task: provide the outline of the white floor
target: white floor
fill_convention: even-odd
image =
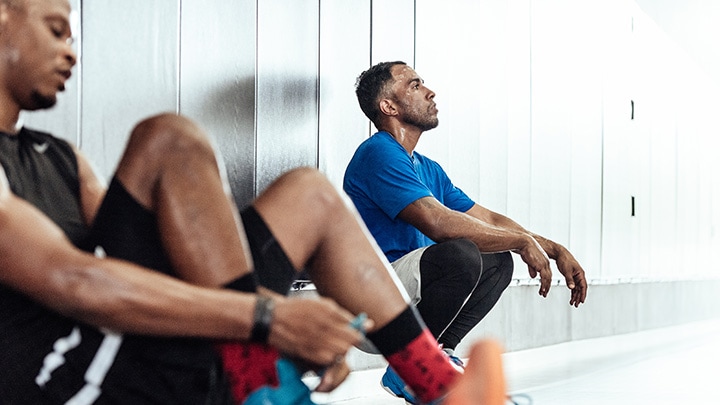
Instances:
[[[510,394],[527,394],[532,400],[532,405],[562,405],[631,404],[635,405],[706,404],[720,404],[720,319],[629,334],[572,342],[535,349],[506,353],[503,359]],[[314,394],[313,399],[320,404],[365,405],[403,405],[404,401],[390,396],[378,385],[383,369],[353,372],[348,380],[332,394]]]

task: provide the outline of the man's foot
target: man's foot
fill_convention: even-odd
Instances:
[[[391,367],[389,365],[381,380],[382,387],[391,394],[397,397],[405,399],[406,402],[410,404],[417,404],[417,402],[414,395],[409,388]]]
[[[443,402],[443,405],[505,405],[507,398],[505,380],[501,357],[502,350],[499,344],[491,340],[482,340],[477,342],[472,346],[470,356],[464,372],[450,391]]]

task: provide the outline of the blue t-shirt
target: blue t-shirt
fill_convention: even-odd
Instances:
[[[357,208],[366,225],[384,253],[391,262],[414,250],[435,243],[413,226],[396,216],[411,203],[421,198],[431,196],[447,207],[464,213],[474,205],[474,201],[458,188],[454,186],[444,171],[438,163],[416,152],[411,155],[387,132],[382,131],[375,134],[363,142],[356,151],[345,172],[343,187]]]

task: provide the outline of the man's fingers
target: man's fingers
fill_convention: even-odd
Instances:
[[[575,282],[572,276],[573,275],[565,275],[566,284],[569,289],[574,290],[575,288]]]

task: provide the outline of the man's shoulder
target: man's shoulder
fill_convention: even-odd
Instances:
[[[66,144],[68,143],[64,140],[51,134],[51,133],[36,129],[31,128],[23,127],[20,132],[21,135],[26,137],[36,142],[44,142],[48,141]]]
[[[48,137],[55,138],[55,136],[54,136],[48,132],[33,128],[28,128],[30,127],[23,126],[21,130],[21,133],[27,136],[39,137],[43,137],[47,138]]]
[[[442,166],[436,161],[428,156],[416,151],[413,152],[413,157],[416,161],[422,165],[433,167],[442,170]]]
[[[385,156],[397,154],[402,155],[404,150],[387,132],[380,131],[372,135],[361,143],[358,147],[355,154],[357,156]]]

